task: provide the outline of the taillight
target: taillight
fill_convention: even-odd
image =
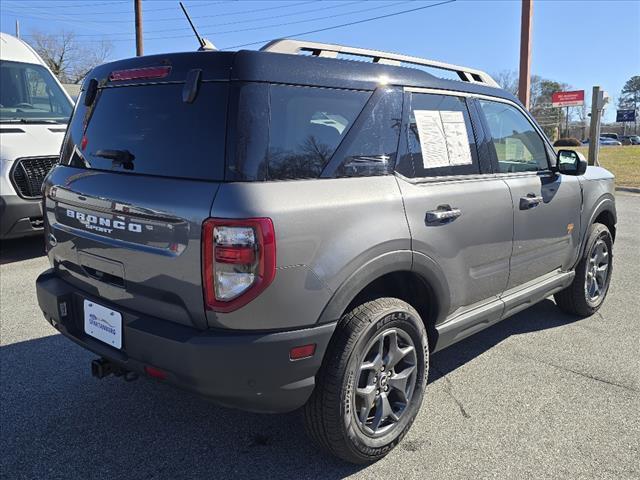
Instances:
[[[202,240],[203,284],[206,307],[211,310],[222,312],[230,312],[248,303],[261,293],[272,282],[275,275],[276,258],[275,235],[273,224],[270,218],[236,219],[209,219],[204,222]]]
[[[109,81],[116,81],[133,80],[144,79],[163,78],[169,75],[171,68],[170,66],[161,66],[157,67],[148,67],[114,71],[109,74]]]

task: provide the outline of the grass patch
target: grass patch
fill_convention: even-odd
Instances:
[[[617,179],[615,181],[617,186],[640,187],[640,145],[621,146],[600,146],[599,157],[600,165],[613,173]],[[556,147],[556,149],[570,149],[579,151],[588,159],[588,147]]]

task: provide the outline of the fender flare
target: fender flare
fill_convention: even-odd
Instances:
[[[613,215],[614,219],[614,223],[617,223],[617,215],[615,203],[615,198],[609,192],[600,197],[590,217],[588,225],[590,225],[595,221],[596,217],[604,211],[609,211]]]
[[[615,203],[615,200],[612,194],[606,193],[598,199],[593,210],[590,215],[588,220],[584,226],[584,231],[583,229],[580,249],[578,257],[573,267],[574,268],[583,256],[587,241],[587,233],[589,228],[595,221],[598,216],[605,211],[609,212],[613,215],[614,223],[617,223],[617,215]]]
[[[426,282],[433,291],[434,296],[437,300],[438,321],[444,318],[448,312],[450,299],[448,285],[441,269],[433,260],[426,256],[409,250],[399,250],[385,253],[373,258],[359,268],[346,279],[336,290],[322,312],[317,323],[321,324],[337,321],[356,296],[368,285],[375,280],[389,273],[403,271],[416,273]]]
[[[433,296],[436,300],[437,304],[437,311],[434,320],[434,325],[438,325],[444,321],[450,312],[451,306],[451,294],[449,284],[443,271],[436,261],[424,254],[417,252],[413,252],[413,265],[412,270],[424,279],[433,291]]]
[[[607,211],[613,215],[613,222],[614,224],[618,223],[618,214],[616,211],[616,202],[614,197],[610,193],[606,193],[601,196],[595,204],[595,206],[589,217],[589,220],[585,226],[584,232],[584,236],[580,250],[580,253],[582,253],[587,235],[587,230],[589,230],[589,226],[593,224],[600,213]]]

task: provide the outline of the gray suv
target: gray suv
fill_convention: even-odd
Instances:
[[[560,309],[584,317],[597,311],[606,296],[611,276],[616,219],[613,176],[602,168],[586,166],[583,156],[567,149],[556,152],[524,107],[482,71],[391,53],[281,39],[257,51],[180,53],[134,58],[98,66],[86,78],[64,142],[60,162],[47,177],[44,187],[45,236],[51,268],[37,279],[38,302],[47,320],[61,333],[98,356],[91,370],[99,378],[112,374],[130,379],[143,375],[203,394],[223,405],[259,412],[288,412],[301,408],[310,437],[331,453],[355,463],[373,462],[388,453],[405,435],[419,411],[427,381],[430,355],[553,294]],[[458,79],[441,79],[425,70],[436,69]]]

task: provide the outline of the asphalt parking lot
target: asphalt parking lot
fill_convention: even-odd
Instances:
[[[433,356],[430,382],[422,411],[406,439],[387,458],[370,467],[349,466],[315,450],[305,437],[299,415],[258,415],[220,408],[197,397],[144,378],[130,384],[114,377],[100,381],[91,377],[88,364],[94,356],[57,334],[43,319],[35,301],[34,278],[49,265],[41,250],[41,238],[2,244],[1,287],[1,477],[6,478],[126,478],[130,479],[189,478],[406,479],[449,478],[599,478],[623,479],[640,478],[640,258],[640,195],[618,194],[619,219],[613,282],[607,301],[598,314],[582,320],[562,314],[551,299]]]

